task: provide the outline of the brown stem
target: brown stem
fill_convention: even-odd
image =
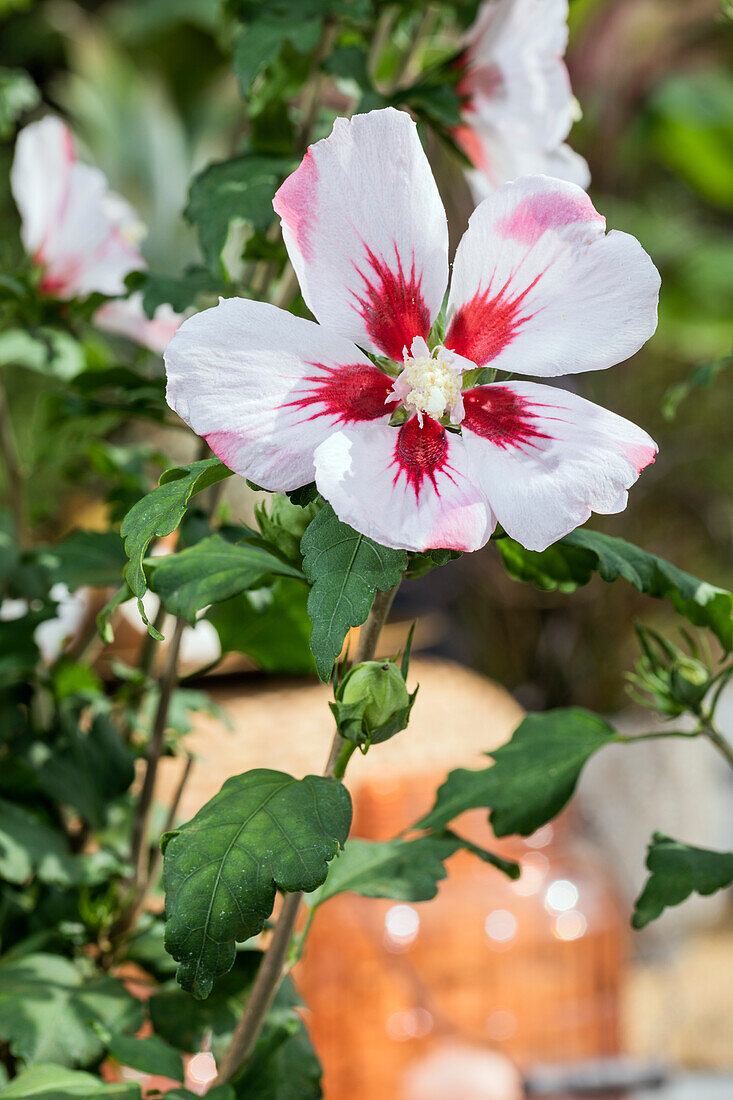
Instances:
[[[28,546],[28,533],[26,525],[25,492],[25,476],[19,456],[4,386],[0,382],[0,449],[6,468],[9,501],[16,531],[16,537],[22,548]]]
[[[264,955],[243,1013],[223,1057],[216,1083],[229,1081],[250,1056],[284,973],[289,948],[303,896],[302,892],[286,894],[271,941]],[[388,614],[398,586],[386,592],[377,592],[369,615],[361,631],[353,663],[373,659],[380,633]],[[345,767],[338,769],[344,747],[349,744],[337,732],[323,774],[329,778],[339,771],[341,776]]]
[[[731,767],[733,767],[733,747],[723,735],[711,724],[707,724],[702,732],[720,753]]]
[[[134,821],[131,848],[131,860],[136,870],[136,887],[146,878],[148,862],[146,846],[152,802],[158,767],[163,748],[170,699],[177,682],[177,659],[185,623],[182,619],[177,618],[166,659],[166,666],[160,681],[160,693],[146,758],[146,770]]]
[[[296,154],[301,154],[308,146],[318,114],[325,75],[321,70],[321,65],[333,48],[338,32],[338,25],[336,21],[325,20],[320,38],[314,53],[312,65],[312,77],[304,92],[303,99],[301,104],[302,116],[296,139]]]

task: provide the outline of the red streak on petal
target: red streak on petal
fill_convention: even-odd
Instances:
[[[392,380],[377,368],[359,364],[351,364],[332,367],[317,363],[310,364],[326,373],[322,375],[307,377],[302,381],[313,384],[311,388],[284,406],[305,409],[311,406],[318,406],[307,419],[312,420],[324,415],[335,417],[342,424],[373,420],[386,415],[392,410],[385,409],[385,400],[392,390]]]
[[[529,247],[533,246],[548,229],[558,229],[574,223],[600,222],[605,228],[605,219],[597,213],[589,197],[578,189],[578,194],[569,195],[564,193],[541,193],[531,196],[519,203],[512,213],[496,222],[497,232],[506,239],[511,239]]]
[[[490,286],[484,291],[479,290],[472,299],[459,308],[451,322],[445,341],[445,346],[482,367],[494,358],[512,342],[521,327],[533,314],[522,315],[521,308],[525,298],[543,275],[541,271],[524,291],[512,298],[508,292],[509,280],[494,297],[490,298]]]
[[[401,362],[403,346],[409,347],[415,335],[427,338],[430,328],[430,315],[421,293],[421,276],[416,275],[414,255],[409,278],[405,276],[401,260],[395,243],[396,272],[392,270],[384,260],[379,258],[365,245],[366,252],[372,271],[369,275],[358,269],[366,285],[362,297],[353,292],[358,304],[368,332],[375,345],[387,356]]]
[[[398,467],[392,484],[396,485],[400,477],[404,475],[408,485],[412,486],[417,501],[425,478],[428,478],[439,497],[436,478],[437,473],[447,473],[450,478],[450,468],[447,461],[448,451],[448,443],[445,430],[432,418],[425,417],[422,429],[415,416],[400,428],[395,446],[393,464]]]
[[[461,429],[468,429],[504,450],[513,447],[537,446],[535,440],[554,438],[539,429],[536,416],[531,410],[538,407],[551,408],[550,406],[539,406],[514,392],[511,388],[496,384],[492,384],[471,389],[463,394],[465,414]]]

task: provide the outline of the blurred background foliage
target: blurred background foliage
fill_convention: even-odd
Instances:
[[[631,362],[608,372],[570,379],[579,392],[642,424],[660,443],[660,457],[632,493],[627,513],[594,523],[723,586],[733,585],[730,422],[733,277],[733,76],[733,20],[719,0],[572,0],[568,65],[582,114],[569,139],[592,167],[592,198],[611,226],[637,235],[663,274],[659,332]],[[248,1],[226,6],[219,0],[109,0],[103,2],[0,0],[4,66],[29,73],[47,104],[68,116],[85,152],[134,205],[150,229],[143,249],[153,273],[175,277],[202,260],[195,232],[183,216],[192,175],[246,148],[281,158],[292,148],[292,121],[268,101],[266,88],[285,86],[314,44],[314,21],[328,5],[314,0],[299,5],[297,29],[243,105],[232,63],[246,73],[267,61],[267,41],[250,48],[235,38],[229,12],[247,19]],[[665,608],[647,605],[628,587],[593,582],[570,600],[561,593],[542,593],[507,580],[494,546],[404,587],[400,606],[406,615],[431,608],[429,645],[502,681],[531,708],[576,703],[611,710],[622,702],[622,669],[629,666],[636,650],[632,625],[637,610],[664,626]],[[6,379],[23,457],[31,472],[32,518],[50,538],[70,527],[69,510],[90,506],[108,464],[124,460],[131,501],[145,486],[156,448],[146,441],[121,457],[114,445],[131,439],[130,408],[110,407],[100,422],[100,399],[39,374],[16,370]],[[369,85],[357,21],[328,62],[335,79],[329,111],[313,126],[316,138],[328,131],[334,111],[379,105],[379,93]],[[13,202],[5,191],[0,196],[4,259],[20,251]],[[160,377],[160,362],[121,340],[114,360]],[[418,3],[391,29],[400,54],[426,11]],[[454,240],[459,236],[470,208],[460,185],[447,198]],[[433,87],[409,105],[434,117],[451,108]],[[282,263],[280,247],[267,244],[267,214],[249,252]],[[242,241],[228,242],[222,260],[225,276],[241,266]],[[88,336],[85,354],[111,366],[109,346]],[[435,160],[439,181],[461,179],[442,149]],[[435,57],[455,49],[455,36],[442,45],[439,26],[429,41]],[[1,146],[0,188],[6,188],[11,148]],[[468,21],[476,4],[455,4],[458,19]],[[385,48],[380,64],[389,70],[390,50]]]

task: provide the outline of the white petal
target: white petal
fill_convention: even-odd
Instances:
[[[636,239],[617,230],[605,235],[605,220],[594,209],[587,195],[578,186],[544,176],[526,177],[501,186],[475,210],[456,253],[448,310],[446,345],[481,366],[489,364],[502,370],[545,377],[606,368],[633,355],[656,330],[659,273]]]
[[[653,462],[658,447],[646,432],[627,420],[567,391],[527,382],[483,386],[463,394],[466,413],[462,426],[464,444],[471,459],[473,476],[484,491],[498,521],[510,535],[530,550],[541,550],[586,521],[592,512],[611,515],[626,508],[629,487],[636,481],[642,469]]]
[[[314,480],[313,452],[318,444],[341,425],[379,419],[387,421],[392,411],[383,404],[393,384],[352,343],[312,322],[265,303],[231,297],[183,322],[165,352],[168,403],[231,469],[267,489],[286,491]]]
[[[183,316],[176,313],[167,304],[162,304],[156,310],[153,318],[148,318],[144,310],[142,292],[137,292],[125,299],[117,299],[107,302],[94,313],[94,323],[102,329],[124,336],[158,354],[162,354],[183,320]]]
[[[448,233],[445,212],[413,121],[405,113],[390,108],[336,120],[331,136],[310,147],[298,169],[283,183],[272,203],[281,218],[284,239],[307,305],[317,319],[367,349],[401,361],[403,345],[409,347],[415,336],[426,337],[442,302],[447,280]]]
[[[503,129],[513,124],[532,131],[535,144],[548,150],[566,137],[573,120],[573,102],[568,73],[563,60],[568,38],[568,1],[563,0],[492,0],[483,4],[476,22],[468,35],[466,55],[467,73],[460,90],[469,94],[472,110],[487,124]]]
[[[426,417],[421,429],[415,417],[400,428],[376,424],[343,428],[324,441],[316,450],[316,483],[324,498],[328,500],[341,520],[382,545],[416,551],[434,548],[474,551],[487,542],[496,523],[480,489],[470,478],[466,451],[460,436],[445,432],[432,418]]]
[[[145,267],[137,246],[144,232],[138,218],[127,202],[109,190],[106,177],[97,169],[76,161],[72,135],[64,123],[52,116],[25,128],[19,136],[11,179],[14,195],[21,214],[24,245],[44,271],[40,286],[47,295],[64,299],[96,292],[112,295],[125,293],[124,278],[131,271]]]
[[[536,142],[529,133],[518,124],[501,130],[493,126],[483,125],[472,117],[470,127],[468,117],[466,124],[453,133],[456,138],[476,167],[467,171],[466,175],[474,202],[478,205],[503,183],[527,175],[543,174],[568,181],[586,189],[590,182],[590,172],[586,161],[565,143],[546,149]]]

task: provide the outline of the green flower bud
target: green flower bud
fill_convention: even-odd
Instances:
[[[708,670],[701,662],[689,657],[682,656],[676,660],[670,669],[669,679],[670,691],[673,700],[686,708],[696,708],[703,700],[709,688],[710,682],[710,675]]]
[[[410,695],[399,667],[393,661],[367,661],[352,668],[338,687],[335,701],[331,706],[342,736],[362,746],[385,741],[406,727],[415,694]]]

